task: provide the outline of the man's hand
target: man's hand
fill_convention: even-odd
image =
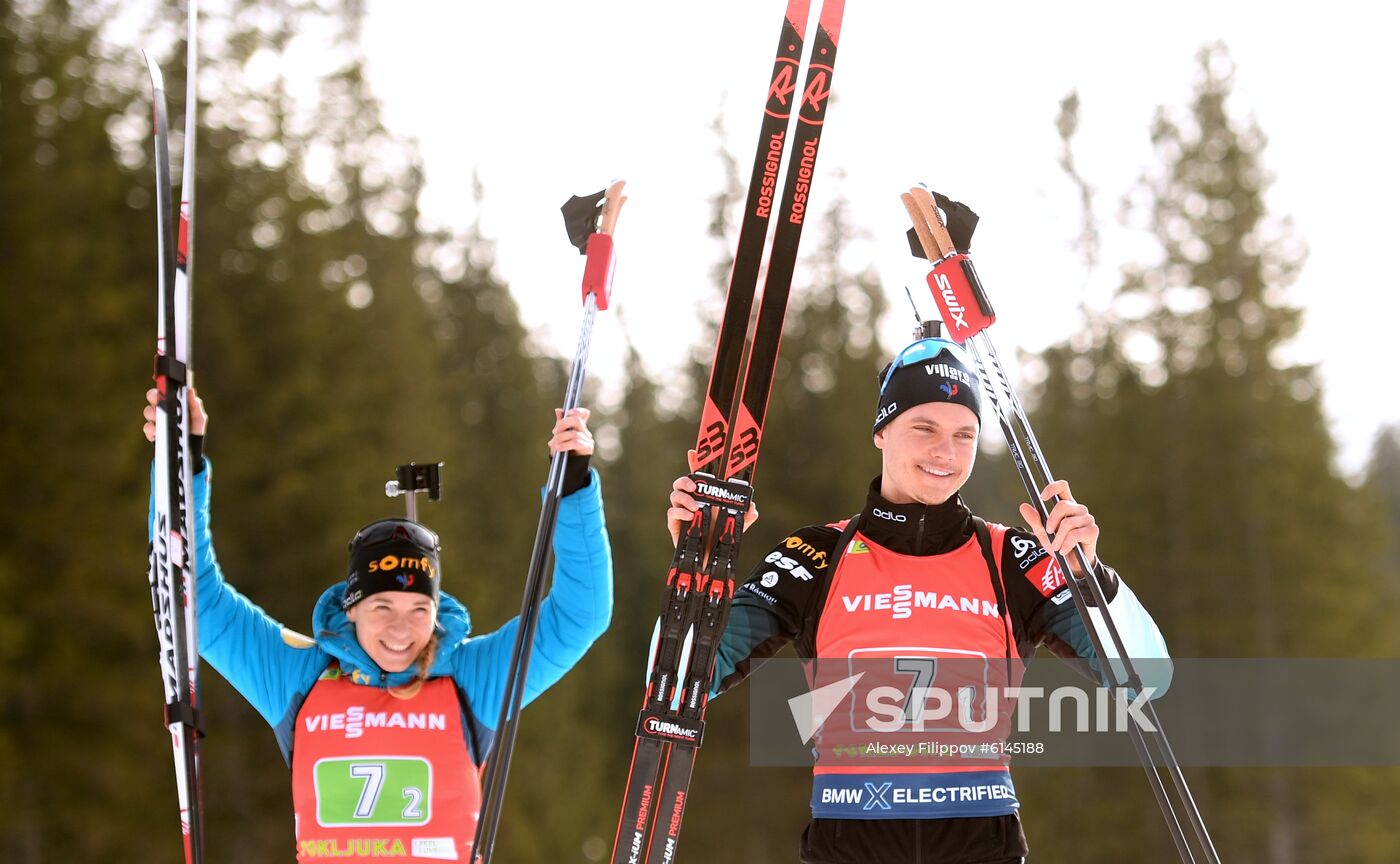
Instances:
[[[691,495],[697,490],[694,481],[687,475],[683,475],[673,482],[669,500],[671,505],[667,512],[668,529],[674,544],[678,543],[680,534],[686,524],[690,522],[694,514],[699,508],[699,504]],[[745,515],[743,527],[745,531],[758,519],[759,513],[755,502],[751,501]],[[692,449],[688,454],[688,461],[693,464],[696,452]]]
[[[202,436],[206,433],[208,417],[202,401],[194,387],[187,389],[190,426],[190,434]],[[154,388],[146,390],[147,405],[143,410],[144,423],[143,432],[148,441],[154,442],[156,434],[156,407],[159,397],[158,391]]]
[[[1097,564],[1096,547],[1100,532],[1096,521],[1086,506],[1073,500],[1068,482],[1058,479],[1046,487],[1040,494],[1041,501],[1048,501],[1056,496],[1060,499],[1049,512],[1047,524],[1042,525],[1037,509],[1028,503],[1021,504],[1019,510],[1022,517],[1035,534],[1042,546],[1049,552],[1064,554],[1074,570],[1078,568],[1077,560],[1069,554],[1075,545],[1081,546],[1091,567]],[[1053,543],[1048,540],[1047,531],[1055,536]],[[1087,574],[1076,573],[1077,578],[1087,578]]]

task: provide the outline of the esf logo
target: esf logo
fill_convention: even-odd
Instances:
[[[813,580],[813,575],[803,566],[795,560],[784,555],[779,551],[774,551],[764,558],[765,563],[773,565],[778,569],[788,571],[796,578],[804,582]],[[776,572],[772,572],[774,583],[769,583],[765,575],[763,583],[767,588],[776,583],[777,576]]]
[[[907,522],[907,517],[901,514],[897,514],[890,511],[883,510],[878,507],[874,509],[874,514],[878,517],[897,523],[903,523]]]

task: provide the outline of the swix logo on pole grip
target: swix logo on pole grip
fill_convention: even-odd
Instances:
[[[702,744],[704,725],[704,721],[675,717],[644,711],[639,717],[637,732],[639,737],[676,743],[690,744],[698,747]]]
[[[958,254],[939,261],[928,276],[928,282],[944,323],[948,330],[948,337],[960,343],[975,335],[994,323],[995,316],[982,293],[970,260],[966,254]]]
[[[746,511],[752,496],[752,486],[741,481],[724,481],[699,471],[690,476],[697,486],[693,496],[700,503],[732,509],[741,512]]]

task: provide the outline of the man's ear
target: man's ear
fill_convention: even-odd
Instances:
[[[875,447],[880,450],[883,450],[885,431],[886,426],[881,428],[881,429],[873,434],[873,442]]]

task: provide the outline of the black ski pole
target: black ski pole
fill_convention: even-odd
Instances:
[[[526,677],[544,591],[545,571],[552,557],[552,543],[562,491],[567,453],[559,452],[552,456],[531,556],[513,650],[492,747],[486,760],[482,804],[472,848],[473,859],[489,864],[497,833],[524,694]],[[625,197],[621,193],[625,182],[617,180],[605,190],[589,197],[572,196],[562,209],[571,240],[587,258],[583,280],[584,314],[578,344],[570,369],[563,405],[565,415],[579,404],[596,312],[608,307],[614,262],[612,232]]]

